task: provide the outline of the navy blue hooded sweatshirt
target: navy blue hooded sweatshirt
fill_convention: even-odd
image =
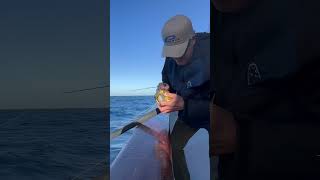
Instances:
[[[170,88],[169,91],[172,93],[176,93],[181,96],[184,100],[185,108],[179,112],[178,118],[183,121],[192,127],[197,128],[205,128],[209,131],[209,126],[210,116],[209,112],[210,90],[210,33],[196,33],[196,41],[193,52],[191,63],[181,66],[176,64],[175,60],[171,58],[166,58],[164,66],[162,72],[162,82],[169,84]]]

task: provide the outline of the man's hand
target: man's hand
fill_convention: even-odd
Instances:
[[[169,90],[169,88],[170,88],[168,84],[164,83],[159,83],[157,87],[159,88],[157,89],[165,90]]]
[[[169,101],[167,101],[159,102],[158,105],[159,110],[163,113],[168,113],[176,111],[183,110],[184,108],[184,101],[182,97],[176,94],[170,93],[166,93],[165,96],[167,96],[172,99]]]

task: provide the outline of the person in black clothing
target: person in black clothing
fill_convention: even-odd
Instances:
[[[171,100],[167,102],[160,102],[158,106],[161,112],[167,113],[171,112],[178,111],[178,118],[175,124],[170,137],[171,144],[174,175],[176,180],[188,180],[190,177],[186,162],[183,148],[184,148],[190,138],[196,133],[199,128],[204,128],[209,131],[209,106],[210,70],[210,37],[209,33],[196,33],[193,29],[191,21],[185,16],[181,15],[177,15],[168,20],[165,24],[162,30],[162,35],[164,42],[163,52],[162,54],[165,59],[165,63],[162,72],[162,83],[159,84],[159,89],[165,89],[170,91],[166,94]]]
[[[229,126],[225,126],[225,131],[236,135],[231,139],[226,140],[224,144],[237,144],[224,151],[215,146],[216,140],[211,143],[211,155],[219,155],[219,174],[221,180],[250,179],[320,179],[320,145],[319,141],[320,131],[320,88],[316,85],[320,77],[320,38],[319,3],[314,1],[292,0],[240,0],[235,4],[230,0],[213,0],[214,5],[213,30],[214,37],[212,41],[213,47],[212,82],[215,86],[210,89],[214,94],[213,105],[224,110],[224,118],[233,123]],[[211,125],[218,124],[222,113],[216,111],[211,118]],[[215,131],[212,131],[212,137],[216,136]]]

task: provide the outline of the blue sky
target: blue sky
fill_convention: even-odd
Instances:
[[[137,95],[153,95],[156,89],[150,89],[135,91],[131,90],[155,86],[161,81],[161,71],[165,60],[161,56],[162,47],[161,30],[165,22],[171,17],[178,14],[182,14],[188,16],[193,23],[194,29],[198,32],[209,32],[210,28],[210,0],[190,0],[186,1],[178,0],[163,0],[159,1],[141,0],[111,0],[110,3],[110,88],[110,96]]]

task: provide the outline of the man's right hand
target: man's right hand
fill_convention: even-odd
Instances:
[[[184,109],[184,99],[180,96],[176,94],[167,92],[165,95],[171,99],[168,101],[159,102],[158,106],[159,110],[163,113],[168,113],[176,111],[179,111]]]

